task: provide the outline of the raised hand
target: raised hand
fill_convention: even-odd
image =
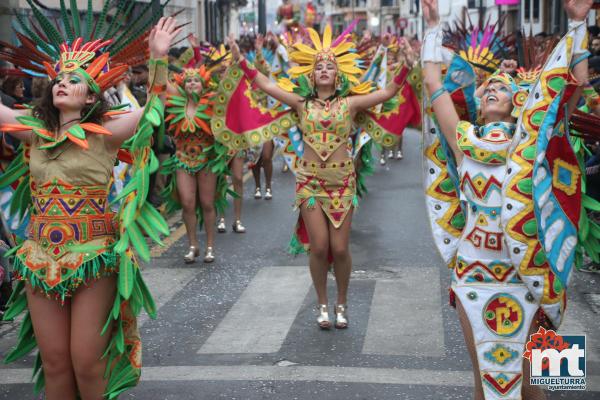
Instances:
[[[227,39],[227,43],[229,46],[232,56],[232,60],[235,62],[239,61],[240,57],[240,50],[238,45],[233,36],[234,35],[230,35]]]
[[[174,38],[181,32],[181,28],[177,29],[177,24],[175,19],[171,17],[165,18],[163,16],[152,30],[149,36],[149,43],[150,57],[154,59],[161,58],[166,56]]]
[[[439,25],[439,21],[438,0],[422,0],[423,15],[426,23],[428,27],[433,27]]]
[[[191,47],[193,48],[197,48],[200,47],[198,38],[194,35],[191,32],[187,37],[188,42],[189,42]]]
[[[569,19],[577,21],[581,21],[585,20],[592,5],[593,0],[564,0],[563,5]]]

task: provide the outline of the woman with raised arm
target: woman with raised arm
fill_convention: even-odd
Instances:
[[[106,35],[119,27],[106,24],[107,5],[93,32],[89,23],[86,32],[87,41],[81,37],[79,11],[62,8],[63,19],[60,26],[46,19],[34,5],[36,31],[43,32],[50,42],[44,42],[26,26],[20,27],[32,37],[19,34],[23,48],[18,48],[5,43],[0,58],[13,62],[25,71],[48,75],[51,80],[45,93],[31,111],[14,111],[0,105],[0,130],[15,136],[23,143],[20,155],[0,178],[0,185],[17,185],[11,208],[23,214],[30,212],[29,238],[13,250],[15,271],[18,282],[4,318],[9,320],[26,310],[16,347],[5,358],[9,362],[28,355],[36,346],[39,350],[34,370],[36,392],[44,389],[47,400],[87,400],[112,399],[137,384],[141,371],[141,342],[135,318],[143,306],[153,318],[155,314],[154,302],[139,272],[137,257],[149,262],[150,255],[143,232],[160,244],[160,234],[169,234],[167,223],[146,200],[149,177],[159,166],[150,148],[155,127],[162,127],[163,105],[157,94],[165,93],[167,78],[167,50],[179,31],[173,18],[161,18],[149,34],[147,42],[123,36],[113,41]],[[127,113],[109,111],[102,92],[112,86],[128,68],[127,62],[138,62],[144,58],[149,45],[150,93],[146,108]],[[132,178],[117,198],[123,200],[117,214],[113,213],[107,199],[113,169],[119,150],[133,165]],[[133,27],[122,27],[125,31],[150,24],[156,19],[147,8]],[[87,11],[87,21],[94,20],[91,5]]]
[[[566,287],[576,251],[578,225],[582,201],[579,166],[566,134],[564,121],[578,100],[580,88],[587,80],[587,35],[585,20],[592,0],[564,0],[564,7],[570,19],[567,35],[555,48],[543,67],[531,74],[513,79],[511,75],[498,71],[485,81],[481,90],[480,111],[473,108],[476,83],[474,67],[482,64],[461,57],[480,53],[489,43],[470,43],[479,50],[454,55],[443,47],[436,0],[423,0],[423,10],[427,25],[422,50],[424,82],[428,96],[424,122],[425,188],[434,238],[444,260],[452,270],[451,301],[456,307],[472,362],[475,379],[475,399],[544,399],[545,395],[539,386],[530,386],[528,365],[523,361],[539,343],[547,343],[543,327],[556,329],[561,323],[566,302]],[[466,99],[466,103],[455,108],[453,99]],[[525,345],[533,333],[542,339]],[[449,64],[445,77],[441,73],[441,63]]]
[[[167,210],[168,214],[182,207],[182,216],[188,237],[189,247],[183,258],[185,263],[194,263],[200,252],[197,236],[198,224],[206,230],[206,246],[203,261],[211,264],[215,259],[214,241],[215,237],[215,228],[218,212],[223,213],[226,205],[225,197],[227,190],[226,174],[227,170],[227,149],[214,141],[210,126],[212,111],[212,97],[215,91],[211,87],[211,74],[218,62],[214,63],[207,57],[208,63],[203,65],[199,53],[199,45],[195,37],[189,36],[189,40],[197,55],[181,73],[174,75],[174,80],[168,84],[168,96],[166,106],[168,129],[175,141],[176,153],[162,165],[162,174],[173,175],[161,195],[166,199]]]
[[[230,39],[232,54],[239,67],[235,66],[222,81],[212,123],[216,138],[233,149],[257,145],[289,130],[298,118],[304,146],[296,176],[296,205],[300,210],[300,240],[310,244],[310,270],[317,296],[318,306],[318,325],[324,329],[348,327],[347,294],[351,271],[351,257],[349,247],[349,237],[353,210],[357,203],[355,173],[349,149],[354,119],[360,117],[363,123],[369,123],[370,131],[376,139],[393,142],[393,136],[362,112],[392,98],[404,83],[408,71],[403,68],[386,88],[370,93],[371,83],[358,84],[357,76],[361,71],[357,66],[357,55],[351,51],[355,47],[345,34],[332,42],[331,28],[327,25],[322,42],[317,32],[308,28],[314,48],[298,42],[289,57],[299,65],[289,69],[290,77],[298,79],[299,87],[287,80],[287,88],[294,88],[293,93],[283,89],[240,57],[236,43]],[[251,83],[268,95],[289,106],[292,112],[260,109],[255,103],[248,88]],[[332,260],[338,291],[334,310],[335,324],[330,321],[327,291],[327,272]],[[234,104],[237,110],[238,120],[228,119],[229,111]],[[361,95],[350,95],[350,93],[369,93]]]

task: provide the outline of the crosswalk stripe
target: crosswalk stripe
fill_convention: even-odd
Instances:
[[[142,368],[142,382],[166,382],[217,381],[276,381],[358,383],[397,385],[443,386],[448,387],[473,387],[473,371],[457,371],[418,369],[353,367],[315,366],[289,366],[285,367],[275,366],[242,365],[236,366],[208,365],[210,366],[168,366],[146,367]],[[0,369],[0,385],[19,384],[30,384],[31,369]],[[586,392],[600,392],[600,376],[587,376]]]
[[[260,270],[222,321],[200,349],[198,353],[202,354],[223,353],[273,353],[279,351],[287,334],[297,315],[311,285],[308,267],[266,267]]]
[[[379,354],[436,357],[444,356],[444,330],[441,312],[442,308],[440,296],[440,273],[439,268],[428,268],[410,269],[407,274],[400,279],[390,280],[377,280],[371,306],[367,331],[363,347],[363,354]],[[427,298],[422,295],[424,291],[430,294]]]
[[[151,293],[154,299],[157,309],[160,313],[160,308],[168,302],[190,282],[199,271],[194,267],[184,268],[154,268],[150,267],[143,269],[142,274],[143,278]],[[149,316],[144,312],[138,317],[138,326],[142,326],[149,320]],[[156,318],[161,318],[160,314]]]

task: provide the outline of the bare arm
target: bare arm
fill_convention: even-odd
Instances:
[[[456,128],[460,120],[449,93],[443,92],[432,101],[432,107],[442,133],[446,139],[455,156],[458,164],[462,159],[463,155],[458,147],[456,137]],[[437,92],[443,88],[441,66],[439,63],[429,62],[424,62],[423,72],[425,89],[430,98]],[[437,26],[439,20],[437,4],[437,0],[423,0],[423,11],[426,22],[430,28]],[[424,51],[428,51],[425,42],[424,44]],[[425,40],[431,39],[426,36]]]
[[[266,76],[258,71],[249,67],[247,60],[241,58],[239,48],[233,38],[229,36],[228,41],[232,54],[233,61],[238,62],[245,74],[258,88],[277,100],[289,106],[297,112],[301,113],[304,106],[303,98],[297,94],[288,92],[279,87],[276,83],[272,81]]]
[[[368,109],[384,102],[390,99],[396,95],[401,87],[397,83],[392,82],[384,88],[365,95],[357,95],[348,97],[351,115],[353,116],[357,113]]]
[[[574,44],[575,58],[579,55],[581,44],[579,40],[583,39],[586,32],[585,22],[593,2],[593,0],[565,0],[563,5],[569,19],[569,24],[580,24],[579,28],[576,28],[575,35],[576,39]],[[567,111],[570,116],[575,109],[582,93],[582,86],[588,82],[588,62],[586,57],[585,59],[579,62],[571,71],[579,86],[568,101],[567,107]]]
[[[28,115],[30,112],[27,110],[14,110],[0,103],[0,125],[5,124],[19,124],[16,117],[24,115]],[[6,132],[15,138],[23,142],[29,143],[31,138],[32,131],[21,131],[19,132]]]
[[[167,52],[173,40],[182,29],[176,29],[176,20],[171,17],[167,18],[162,17],[152,31],[149,37],[149,43],[151,59],[156,60],[166,57]],[[134,135],[136,128],[145,108],[142,108],[108,121],[103,125],[112,132],[111,136],[107,137],[107,145],[115,149],[121,147],[122,143]],[[159,81],[161,78],[163,83],[167,81],[166,77],[166,66],[158,67],[156,67],[157,73],[161,67],[160,73],[165,75],[155,80]],[[149,76],[151,85],[155,77]],[[163,101],[166,93],[159,95]]]

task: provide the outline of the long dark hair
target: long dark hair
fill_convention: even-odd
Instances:
[[[56,82],[52,81],[45,87],[42,96],[34,101],[33,116],[42,120],[45,124],[47,129],[53,132],[57,132],[60,127],[60,118],[59,120],[60,111],[54,106],[52,90]],[[94,103],[86,105],[81,112],[81,118],[84,118],[91,111],[95,104],[99,103],[87,118],[85,122],[89,122],[101,124],[103,115],[110,109],[109,105],[102,94],[96,96],[97,101]]]

